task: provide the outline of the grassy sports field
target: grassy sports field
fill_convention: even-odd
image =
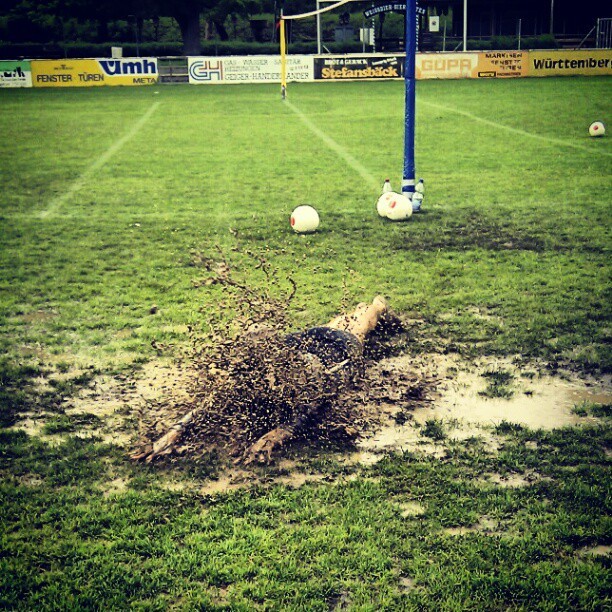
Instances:
[[[373,465],[345,464],[341,454],[315,448],[294,457],[294,471],[320,475],[299,487],[283,484],[279,466],[259,470],[256,484],[212,495],[206,487],[220,475],[214,461],[147,466],[130,464],[126,454],[139,432],[134,389],[152,363],[167,362],[189,350],[189,327],[204,335],[208,321],[233,317],[219,287],[202,282],[204,257],[225,257],[243,283],[258,286],[266,280],[254,261],[263,256],[298,288],[288,313],[293,329],[321,323],[345,307],[382,293],[413,328],[404,342],[404,353],[421,358],[453,354],[468,364],[475,359],[511,359],[526,371],[582,376],[604,385],[610,375],[612,139],[588,137],[588,124],[597,119],[610,122],[612,82],[608,77],[474,81],[422,81],[417,86],[416,164],[427,188],[422,213],[396,225],[376,216],[375,203],[386,176],[399,188],[403,151],[403,83],[292,84],[285,104],[276,86],[102,88],[63,90],[0,90],[1,221],[0,250],[0,496],[0,607],[12,609],[233,609],[318,610],[603,609],[610,605],[610,398],[576,405],[575,413],[589,416],[581,426],[535,430],[505,422],[490,427],[494,450],[483,436],[452,437],[450,423],[429,420],[420,437],[436,441],[442,452],[434,455],[412,448],[387,455]],[[313,235],[294,235],[287,222],[292,209],[305,202],[318,208],[321,228]],[[115,389],[112,414],[96,408],[109,388]],[[491,477],[521,478],[521,486],[504,486]]]

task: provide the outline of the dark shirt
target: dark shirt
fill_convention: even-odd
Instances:
[[[289,334],[285,340],[288,346],[317,356],[327,369],[347,360],[351,363],[362,355],[362,345],[354,335],[348,332],[322,326],[311,328],[303,332]]]

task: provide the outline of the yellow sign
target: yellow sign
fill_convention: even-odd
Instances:
[[[73,87],[114,85],[144,85],[157,83],[158,77],[157,58],[127,58],[123,59],[89,59],[67,60],[31,60],[32,84],[36,87]]]
[[[529,56],[529,76],[553,76],[576,75],[612,75],[612,50],[575,50],[571,51],[530,51]]]
[[[528,53],[521,51],[492,51],[479,53],[478,69],[477,78],[497,78],[520,77],[527,75],[528,63]]]

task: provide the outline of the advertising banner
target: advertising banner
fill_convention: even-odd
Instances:
[[[529,56],[529,65],[528,76],[596,75],[612,75],[612,50],[584,50],[562,51],[530,51]]]
[[[416,54],[415,70],[417,79],[446,79],[469,78],[477,78],[478,74],[479,58],[479,53],[437,53],[433,54]]]
[[[193,84],[236,83],[280,83],[280,56],[276,56],[214,57],[188,57],[189,82]],[[313,81],[313,60],[312,56],[296,55],[288,55],[287,60],[287,81]]]
[[[328,80],[378,79],[391,78],[402,78],[403,72],[404,55],[392,56],[371,56],[362,55],[360,56],[324,57],[316,57],[314,64],[314,75],[316,80]]]
[[[32,79],[30,61],[0,61],[0,88],[7,88],[32,87]]]
[[[493,51],[479,53],[478,69],[477,78],[497,78],[520,77],[527,76],[528,68],[528,53],[523,51]]]
[[[92,86],[145,85],[157,83],[158,77],[157,58],[126,58],[119,59],[31,60],[32,82],[35,87],[71,87]]]

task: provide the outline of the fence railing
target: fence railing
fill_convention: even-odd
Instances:
[[[597,20],[596,31],[596,47],[599,49],[605,49],[612,48],[612,18],[600,18]]]

